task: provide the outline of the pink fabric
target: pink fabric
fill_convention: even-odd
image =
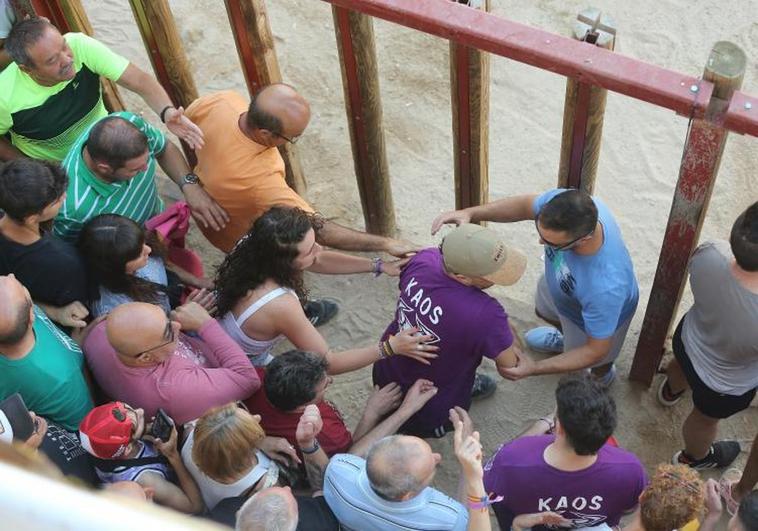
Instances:
[[[176,351],[164,363],[151,367],[129,367],[123,364],[107,340],[105,320],[94,327],[84,343],[83,350],[94,377],[102,389],[111,399],[125,402],[133,407],[143,407],[147,418],[153,417],[158,408],[162,408],[179,424],[198,418],[210,408],[231,402],[246,399],[260,387],[260,380],[256,371],[242,350],[226,333],[215,320],[211,318],[199,331],[199,338],[180,334]]]
[[[180,201],[171,205],[162,212],[145,222],[146,230],[155,231],[159,239],[168,247],[168,261],[178,266],[201,279],[204,275],[204,269],[200,257],[193,251],[185,247],[185,238],[189,228],[189,222],[191,215],[191,210],[185,201]]]

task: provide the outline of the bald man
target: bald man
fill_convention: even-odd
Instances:
[[[198,161],[195,170],[203,186],[208,192],[229,215],[231,221],[220,231],[202,230],[212,245],[227,253],[248,230],[254,221],[274,205],[297,207],[309,212],[313,211],[312,207],[286,184],[284,162],[277,148],[287,143],[295,143],[304,132],[310,120],[310,105],[293,87],[279,83],[264,87],[253,98],[249,105],[243,97],[232,91],[220,92],[197,99],[187,108],[186,115],[203,130],[206,143],[202,150],[196,153]],[[327,219],[316,235],[320,244],[347,251],[370,251],[383,252],[400,257],[416,249],[411,243],[351,230]]]
[[[134,302],[120,305],[110,313],[106,319],[95,325],[84,340],[83,349],[92,373],[102,389],[111,399],[121,401],[144,410],[147,417],[154,416],[158,408],[163,408],[179,425],[198,418],[210,408],[245,399],[260,387],[258,375],[245,354],[203,307],[193,301],[176,308],[169,319],[157,305]],[[186,332],[194,332],[196,336],[187,336]]]
[[[393,435],[379,440],[368,453],[366,460],[354,455],[340,454],[333,457],[327,467],[324,482],[324,497],[340,523],[347,528],[368,531],[380,531],[414,529],[432,529],[465,530],[468,522],[467,510],[457,501],[430,487],[441,455],[434,452],[424,440],[413,436]]]
[[[15,393],[20,393],[28,409],[60,425],[68,431],[77,431],[80,420],[94,407],[82,372],[83,364],[82,353],[77,344],[54,325],[38,307],[34,306],[26,288],[12,275],[0,276],[0,401]]]

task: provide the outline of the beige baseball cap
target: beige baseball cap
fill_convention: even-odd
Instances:
[[[449,272],[470,277],[481,277],[499,285],[511,285],[518,281],[525,271],[527,259],[522,252],[512,247],[507,246],[497,233],[484,227],[474,224],[462,224],[444,237],[441,247],[444,263]]]

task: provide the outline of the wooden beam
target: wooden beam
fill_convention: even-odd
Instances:
[[[133,13],[156,77],[166,91],[174,106],[179,107],[186,107],[198,97],[198,92],[189,67],[189,63],[171,11],[167,0],[129,0]],[[181,141],[184,152],[191,166],[195,166],[196,160],[194,152],[185,142]]]
[[[651,293],[648,303],[630,375],[630,379],[650,385],[663,355],[664,344],[672,324],[685,283],[688,260],[698,241],[728,135],[727,130],[715,124],[724,120],[732,94],[741,86],[747,62],[744,52],[734,44],[722,41],[715,44],[709,56],[704,73],[704,79],[716,86],[706,112],[706,119],[696,119],[692,122],[685,145],[683,159]]]
[[[251,97],[268,84],[283,82],[264,0],[225,0],[226,8],[245,80]],[[296,147],[287,143],[278,147],[285,163],[287,183],[299,194],[305,194],[307,186]]]
[[[18,11],[24,14],[30,14],[27,10],[30,5],[37,15],[47,17],[62,33],[73,32],[81,32],[93,37],[93,29],[80,0],[68,0],[64,2],[56,0],[36,0],[32,2],[18,2]],[[123,110],[125,106],[115,83],[109,79],[101,78],[102,93],[105,106],[111,112]]]
[[[363,209],[366,228],[368,232],[385,236],[394,236],[396,228],[395,217],[383,131],[381,105],[373,28],[371,17],[336,6],[332,8],[341,68],[345,102],[358,187]]]
[[[483,204],[488,201],[488,150],[490,66],[489,53],[450,41],[450,71],[453,135],[455,193],[456,209],[460,209]],[[490,0],[485,0],[480,8],[486,11],[490,10]]]
[[[567,78],[564,111],[561,152],[558,179],[558,186],[562,188],[577,188],[593,194],[599,158],[607,90],[572,78]],[[588,8],[579,13],[573,32],[573,37],[580,42],[610,50],[614,50],[616,33],[615,22],[596,8]]]

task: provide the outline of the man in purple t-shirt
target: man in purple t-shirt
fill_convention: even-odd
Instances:
[[[472,224],[464,224],[449,233],[438,248],[425,249],[415,255],[402,271],[399,284],[400,291],[395,318],[384,333],[384,338],[408,328],[417,327],[421,333],[433,336],[431,343],[439,347],[438,356],[430,365],[408,363],[401,357],[389,357],[374,364],[373,382],[381,386],[396,381],[405,391],[419,378],[431,380],[440,391],[401,428],[399,432],[423,437],[440,437],[452,429],[449,419],[449,410],[455,406],[469,409],[476,370],[484,356],[496,361],[498,370],[515,366],[517,352],[507,315],[499,302],[482,291],[495,284],[512,285],[522,276],[527,258],[520,252],[507,246],[494,231]]]
[[[616,526],[623,514],[634,509],[647,482],[644,469],[636,456],[607,442],[616,425],[616,406],[606,387],[586,375],[562,377],[556,391],[557,419],[542,418],[523,435],[500,448],[485,467],[484,480],[485,490],[505,499],[493,506],[501,529],[509,529],[515,516],[528,513],[557,512],[572,523],[571,528],[593,527],[604,523],[610,526]],[[547,528],[540,526],[531,529],[542,530]]]

